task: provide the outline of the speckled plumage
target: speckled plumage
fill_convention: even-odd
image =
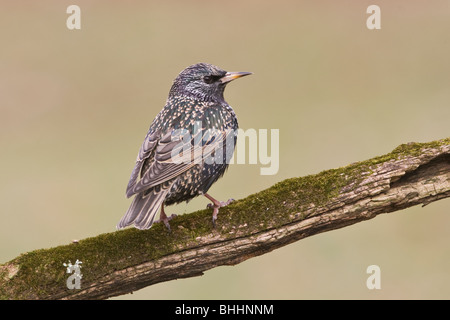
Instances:
[[[219,207],[228,204],[220,202],[206,194],[209,189],[225,172],[233,152],[237,136],[238,123],[235,112],[225,101],[223,95],[224,88],[229,81],[250,74],[245,72],[230,73],[210,64],[201,63],[191,66],[182,71],[175,80],[172,86],[165,106],[153,121],[141,147],[126,192],[128,197],[135,195],[133,202],[117,227],[122,228],[132,224],[138,229],[149,229],[153,223],[156,213],[161,207],[161,218],[170,229],[164,210],[164,206],[187,201],[199,195],[206,195],[213,203],[214,212],[213,217],[214,223]],[[185,158],[176,158],[181,155]]]

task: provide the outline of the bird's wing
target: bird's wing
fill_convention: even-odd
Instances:
[[[134,193],[132,191],[137,182],[139,178],[139,175],[143,166],[145,162],[150,156],[154,150],[160,138],[161,133],[158,129],[154,132],[149,132],[145,138],[137,156],[136,162],[127,186],[126,192],[128,198]]]
[[[173,179],[196,165],[200,164],[207,158],[215,155],[215,152],[222,151],[226,143],[232,137],[234,142],[234,131],[230,129],[222,131],[208,129],[210,130],[199,130],[191,136],[180,130],[170,130],[162,136],[159,134],[154,134],[147,137],[142,146],[127,188],[127,195],[128,197]],[[141,173],[141,178],[138,180],[139,173]]]

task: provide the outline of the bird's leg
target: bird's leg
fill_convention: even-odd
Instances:
[[[213,208],[213,214],[212,219],[213,225],[215,228],[215,223],[217,219],[217,216],[219,212],[219,208],[224,207],[230,204],[235,199],[230,199],[227,201],[219,201],[215,199],[211,196],[206,193],[203,195],[213,202],[209,204],[208,203],[207,208]]]
[[[172,214],[169,218],[165,213],[164,208],[164,202],[161,206],[160,219],[154,222],[156,223],[163,222],[167,228],[170,233],[171,231],[171,230],[170,226],[169,221],[177,216],[176,214]]]

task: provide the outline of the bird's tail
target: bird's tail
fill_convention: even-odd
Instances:
[[[137,194],[125,215],[122,218],[117,225],[117,229],[121,229],[126,227],[134,223],[135,227],[139,229],[149,229],[152,225],[154,221],[155,216],[162,204],[166,196],[169,191],[169,188],[165,189],[162,189],[157,192],[152,191],[147,194],[141,193]]]

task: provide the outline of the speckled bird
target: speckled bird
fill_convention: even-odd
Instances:
[[[223,202],[215,199],[207,193],[210,188],[225,172],[233,153],[237,137],[238,122],[235,112],[223,97],[225,86],[232,80],[251,74],[250,72],[227,72],[211,64],[199,63],[184,69],[173,82],[166,104],[153,121],[138,154],[126,191],[127,197],[135,196],[131,205],[116,227],[120,229],[133,224],[137,229],[149,229],[152,225],[156,214],[160,208],[160,219],[170,231],[169,220],[176,215],[167,216],[163,206],[190,200],[202,194],[212,202],[207,206],[213,209],[213,224],[215,225],[219,208],[228,205],[233,199]]]

